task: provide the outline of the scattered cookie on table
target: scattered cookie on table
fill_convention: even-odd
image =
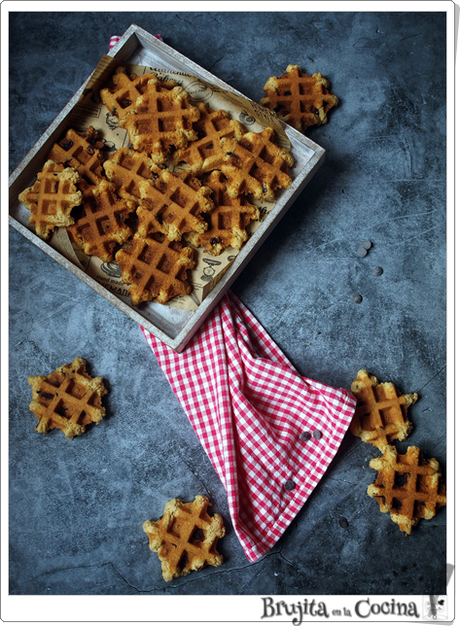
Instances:
[[[150,549],[158,554],[161,562],[164,581],[169,581],[180,576],[186,575],[193,571],[199,571],[207,565],[218,566],[223,563],[223,556],[218,553],[216,546],[218,539],[224,537],[225,529],[222,517],[218,514],[210,515],[207,508],[212,505],[206,496],[196,496],[194,502],[184,503],[177,499],[173,499],[166,503],[163,515],[158,521],[146,521],[143,525],[143,530],[148,535]]]
[[[319,126],[328,122],[327,114],[330,109],[338,104],[339,99],[328,91],[331,83],[318,72],[310,76],[303,73],[299,65],[288,65],[286,72],[279,77],[270,77],[264,85],[265,97],[260,100],[260,104],[276,112],[280,118],[301,132],[305,131],[309,126]]]
[[[40,433],[47,433],[52,429],[56,428],[63,431],[66,437],[70,439],[85,432],[86,426],[91,423],[97,423],[103,419],[105,412],[101,399],[107,392],[101,377],[91,377],[86,370],[86,361],[78,356],[73,362],[60,367],[48,375],[29,376],[28,381],[32,389],[33,398],[29,407],[39,420],[36,430]]]
[[[379,504],[381,512],[389,512],[392,519],[406,535],[411,534],[413,527],[422,519],[432,519],[440,507],[446,505],[446,488],[443,482],[438,461],[434,459],[425,460],[418,447],[412,446],[407,448],[406,454],[399,454],[394,446],[387,446],[382,456],[371,460],[370,467],[378,471],[378,476],[374,484],[368,487],[368,495],[376,499]]]
[[[418,393],[401,394],[391,382],[379,383],[375,376],[370,376],[366,370],[362,369],[358,373],[351,386],[351,390],[357,399],[356,409],[350,425],[351,432],[362,440],[375,446],[383,452],[387,446],[395,439],[401,441],[405,439],[411,431],[412,425],[407,416],[407,408],[418,400]]]

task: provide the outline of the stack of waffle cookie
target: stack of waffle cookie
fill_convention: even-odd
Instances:
[[[129,287],[133,306],[155,299],[162,304],[178,295],[191,293],[188,271],[196,266],[196,247],[208,254],[219,255],[228,247],[240,249],[247,240],[249,224],[261,217],[255,201],[274,201],[277,191],[291,185],[289,170],[295,164],[290,153],[276,144],[274,130],[270,127],[259,133],[250,132],[224,110],[214,110],[202,102],[194,106],[187,91],[172,80],[161,80],[154,74],[133,75],[121,66],[112,77],[112,85],[100,91],[101,100],[127,134],[129,145],[118,149],[107,158],[103,140],[92,126],[82,132],[71,128],[52,148],[48,155],[48,161],[33,186],[23,191],[18,199],[31,211],[30,220],[39,236],[48,237],[57,226],[65,226],[73,243],[85,253],[120,265],[122,279]]]

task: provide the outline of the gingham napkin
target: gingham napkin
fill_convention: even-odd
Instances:
[[[174,392],[185,411],[197,436],[227,492],[229,511],[234,529],[248,559],[253,562],[265,555],[276,543],[303,506],[332,461],[347,430],[355,409],[356,400],[350,391],[334,388],[301,376],[255,318],[233,293],[229,292],[216,307],[181,354],[177,353],[144,329],[142,330]],[[114,46],[120,37],[111,37],[110,48]]]
[[[109,43],[109,50],[110,50],[117,44],[120,39],[120,36],[115,35],[111,37]],[[156,38],[162,41],[163,41],[162,35],[160,34],[155,34],[157,35],[152,35]]]
[[[235,532],[249,560],[256,561],[274,546],[305,503],[334,457],[346,432],[354,412],[355,398],[351,392],[331,387],[301,376],[254,317],[233,293],[229,292],[216,307],[180,355],[143,329],[143,332],[227,492],[229,510]]]

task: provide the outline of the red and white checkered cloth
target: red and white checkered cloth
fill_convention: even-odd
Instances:
[[[233,293],[229,292],[216,307],[180,355],[143,329],[143,332],[227,492],[229,510],[235,531],[248,559],[254,563],[272,548],[303,506],[333,459],[353,417],[356,400],[350,391],[334,388],[301,376],[254,317]]]

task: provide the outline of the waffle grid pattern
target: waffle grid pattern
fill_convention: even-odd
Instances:
[[[39,420],[36,430],[41,433],[46,433],[53,428],[57,428],[63,431],[66,437],[70,439],[85,432],[85,426],[92,422],[97,423],[104,417],[105,410],[101,405],[101,398],[106,392],[100,377],[92,378],[87,374],[84,359],[78,358],[72,363],[64,366],[47,376],[29,377],[28,381],[32,388],[33,399],[29,407]]]
[[[225,530],[221,516],[216,514],[211,517],[208,513],[209,501],[205,496],[197,496],[192,503],[182,503],[178,498],[166,503],[164,515],[156,522],[145,521],[143,528],[149,538],[149,544],[152,551],[157,552],[162,563],[163,576],[166,581],[188,573],[201,570],[207,564],[217,566],[222,563],[223,558],[217,551],[216,546],[218,539],[224,536]]]
[[[187,247],[183,247],[181,243],[169,241],[163,233],[157,232],[147,237],[143,237],[136,234],[126,247],[116,252],[116,259],[122,270],[122,277],[124,282],[130,285],[130,293],[132,301],[136,306],[144,301],[149,301],[155,298],[162,304],[176,295],[190,293],[192,287],[187,281],[187,275],[186,270],[194,268],[193,250]]]
[[[79,214],[74,225],[66,227],[72,238],[86,254],[96,256],[106,263],[114,260],[114,252],[116,244],[123,245],[134,231],[124,222],[135,209],[136,205],[130,205],[124,200],[117,197],[115,193],[115,186],[103,179],[97,187],[87,186],[83,192],[83,202],[79,210]]]
[[[187,148],[174,152],[172,160],[173,164],[186,163],[194,173],[199,174],[210,171],[218,167],[222,164],[224,153],[221,145],[224,140],[233,138],[240,139],[244,133],[244,128],[238,121],[230,119],[226,111],[220,110],[213,110],[203,103],[199,103],[197,107],[201,114],[200,119],[194,123],[193,127],[197,134],[197,139],[189,144]]]
[[[149,80],[156,77],[151,74],[145,74],[140,76],[127,74],[124,68],[117,68],[113,79],[115,86],[113,89],[105,89],[101,90],[101,99],[110,112],[121,118],[135,108],[138,98],[144,94]]]
[[[152,180],[159,175],[154,173],[155,165],[153,161],[144,153],[140,153],[128,148],[121,148],[114,153],[111,158],[104,162],[104,170],[109,180],[117,186],[119,195],[140,204],[141,200],[138,184],[147,180]]]
[[[48,159],[58,162],[77,169],[81,178],[91,184],[97,184],[102,178],[102,159],[101,150],[103,146],[103,142],[97,139],[97,134],[93,127],[91,127],[83,133],[79,133],[72,129],[68,130],[64,138],[59,142],[55,144],[48,155]]]
[[[31,212],[29,220],[34,224],[37,234],[42,237],[46,237],[57,226],[67,226],[74,223],[74,218],[70,215],[72,208],[80,204],[82,197],[81,192],[77,190],[76,183],[81,179],[76,169],[66,168],[61,164],[48,160],[45,164],[42,171],[37,175],[37,179],[32,187],[26,189],[19,195],[19,199]]]
[[[167,154],[172,146],[176,148],[185,148],[190,140],[196,140],[196,134],[193,130],[192,124],[200,118],[199,110],[189,104],[187,93],[180,86],[169,90],[164,88],[158,79],[150,79],[147,84],[145,92],[138,100],[136,106],[120,120],[120,126],[127,130],[131,143],[137,151],[144,151],[161,162],[165,160]]]
[[[161,231],[171,240],[180,240],[183,234],[190,231],[203,232],[207,229],[207,222],[199,215],[210,210],[215,206],[210,198],[211,190],[186,172],[181,175],[175,175],[164,169],[156,181],[152,183],[146,182],[139,184],[139,189],[142,200],[142,206],[138,211],[139,223],[138,232],[145,237],[151,229]]]
[[[378,380],[373,376],[369,376],[366,370],[360,370],[351,388],[357,399],[357,408],[350,427],[352,433],[383,451],[395,439],[404,440],[411,431],[412,425],[407,418],[407,408],[418,399],[417,393],[407,394],[400,394],[392,383],[387,382],[378,384]]]
[[[228,192],[233,198],[241,194],[252,194],[256,200],[264,199],[271,202],[275,199],[275,189],[288,187],[291,183],[291,178],[286,170],[293,165],[293,160],[290,154],[272,142],[274,131],[270,127],[259,133],[248,132],[239,140],[225,140],[222,145],[225,152],[224,163],[221,167],[222,172],[228,177]]]
[[[311,76],[304,74],[299,66],[290,65],[281,77],[273,77],[269,79],[264,87],[266,93],[265,97],[261,100],[261,104],[275,111],[283,120],[292,125],[300,131],[304,131],[308,127],[314,125],[321,125],[327,122],[327,112],[334,106],[338,105],[338,97],[328,92],[329,82],[320,73],[316,73]]]
[[[379,471],[377,479],[368,489],[368,495],[378,500],[381,512],[390,512],[391,518],[406,534],[410,534],[413,526],[417,524],[420,519],[431,519],[435,515],[438,508],[446,504],[446,496],[445,485],[441,481],[441,476],[438,463],[435,459],[425,460],[419,449],[415,445],[407,448],[406,454],[399,454],[393,446],[389,446],[381,457],[371,460],[370,467]]]
[[[208,224],[208,229],[203,234],[191,233],[188,238],[191,243],[197,247],[205,246],[204,251],[211,254],[218,255],[229,245],[238,250],[248,238],[247,227],[251,221],[259,218],[260,213],[258,208],[250,203],[243,195],[233,199],[227,192],[225,178],[222,173],[216,170],[212,172],[206,182],[206,186],[212,190],[211,197],[214,203],[214,209],[208,213],[204,217]]]

